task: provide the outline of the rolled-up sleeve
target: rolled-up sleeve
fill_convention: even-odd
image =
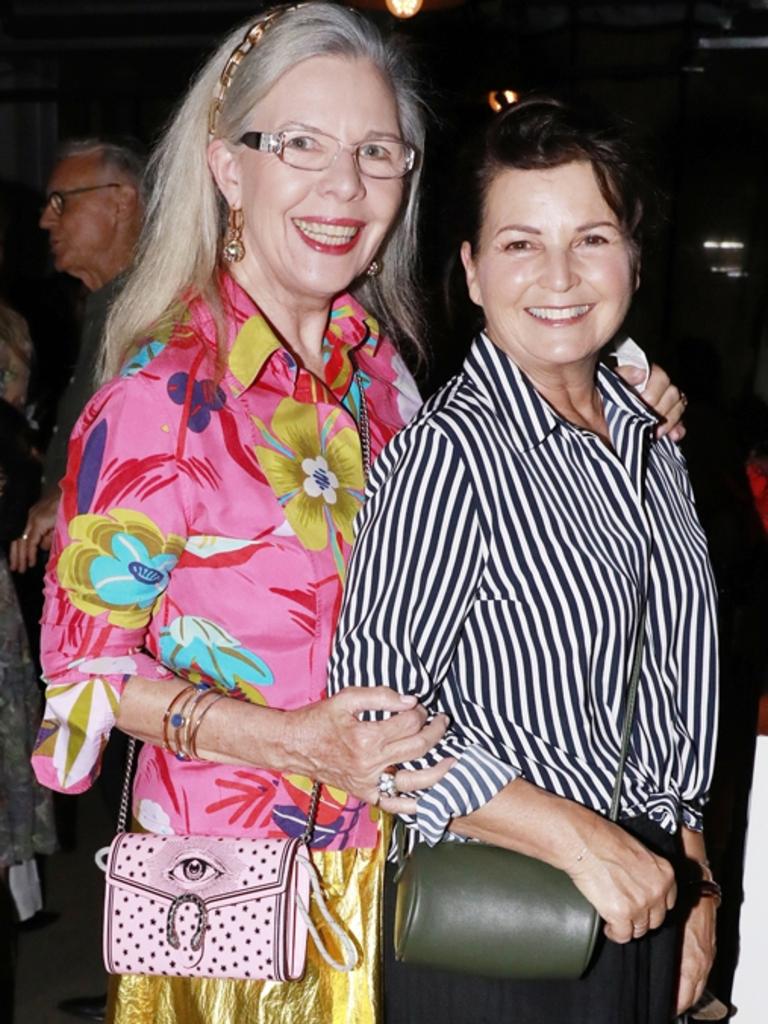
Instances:
[[[164,679],[172,674],[145,650],[146,630],[185,545],[187,529],[180,474],[174,450],[174,432],[164,408],[170,403],[158,402],[157,383],[137,377],[113,381],[92,398],[73,431],[52,550],[47,567],[40,653],[46,685],[46,708],[32,759],[39,782],[58,790],[76,794],[87,789],[98,775],[102,753],[114,723],[123,689],[130,676]]]
[[[450,440],[432,423],[417,422],[397,436],[378,458],[358,522],[358,534],[351,559],[342,609],[329,669],[329,692],[335,693],[347,686],[384,685],[415,696],[431,713],[442,709],[441,693],[486,561],[486,551],[468,472]],[[406,767],[420,767],[451,756],[458,760],[440,782],[420,793],[415,825],[428,844],[439,842],[453,817],[467,815],[487,802],[518,774],[514,767],[499,760],[458,723],[452,721],[442,741],[422,760]]]

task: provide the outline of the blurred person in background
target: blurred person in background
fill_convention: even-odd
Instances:
[[[91,138],[64,142],[48,182],[40,226],[48,232],[55,269],[79,279],[87,290],[77,362],[71,379],[58,404],[54,433],[46,453],[43,473],[44,495],[29,511],[23,530],[10,547],[10,564],[13,571],[24,572],[36,563],[39,548],[48,549],[60,497],[59,480],[64,476],[69,435],[88,398],[94,393],[98,346],[110,306],[119,291],[123,275],[132,261],[144,213],[143,191],[144,153],[132,140],[113,141]]]
[[[9,1020],[12,1006],[14,945],[13,922],[31,920],[43,904],[35,856],[54,852],[56,841],[51,794],[36,781],[31,769],[30,756],[41,713],[41,694],[5,552],[6,545],[16,533],[39,486],[40,462],[33,445],[32,431],[24,415],[32,346],[25,320],[0,301],[0,890],[0,1004]]]

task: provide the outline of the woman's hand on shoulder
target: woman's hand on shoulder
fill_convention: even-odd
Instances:
[[[666,435],[673,441],[678,442],[685,436],[686,430],[682,420],[687,404],[687,400],[684,394],[670,379],[669,375],[658,364],[652,364],[642,395],[643,401],[663,420],[656,429],[657,439]],[[630,386],[641,384],[645,376],[645,372],[632,364],[616,367],[616,371]]]
[[[287,756],[296,770],[334,786],[370,803],[377,803],[380,795],[377,786],[381,773],[396,764],[420,758],[436,745],[446,730],[447,718],[440,714],[428,722],[427,713],[414,697],[402,695],[387,686],[345,689],[326,700],[290,712],[284,716],[285,726],[283,741]],[[368,711],[388,712],[391,716],[382,721],[361,721],[360,715]]]
[[[598,818],[587,845],[577,862],[567,870],[575,885],[596,909],[605,922],[604,931],[607,938],[618,943],[626,943],[661,925],[667,913],[675,904],[677,893],[674,871],[669,861],[655,854],[617,825]]]

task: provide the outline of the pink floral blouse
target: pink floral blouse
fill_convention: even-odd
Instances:
[[[48,702],[33,761],[39,780],[55,789],[78,794],[94,781],[126,680],[134,673],[163,683],[171,674],[214,684],[231,698],[281,709],[297,708],[325,697],[326,669],[364,477],[357,425],[360,382],[365,389],[374,455],[411,416],[420,402],[412,379],[392,345],[379,335],[377,323],[347,294],[335,303],[323,347],[324,383],[297,366],[246,293],[225,275],[221,285],[228,331],[227,364],[217,372],[213,317],[201,299],[189,302],[166,335],[152,340],[89,402],[72,435],[54,546],[48,567],[42,643]],[[312,781],[264,769],[179,760],[155,745],[143,746],[134,787],[133,814],[150,832],[285,837],[302,832]],[[376,828],[370,808],[339,790],[324,786],[314,844],[327,849],[375,845]]]

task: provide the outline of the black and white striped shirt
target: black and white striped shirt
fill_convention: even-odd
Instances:
[[[373,470],[351,562],[329,675],[329,688],[382,684],[416,695],[432,711],[447,711],[452,725],[430,760],[452,754],[458,762],[438,784],[420,795],[417,826],[430,844],[442,838],[452,818],[475,810],[518,775],[550,791],[607,814],[618,764],[624,693],[631,667],[636,627],[648,589],[646,636],[635,718],[621,804],[623,818],[646,813],[672,833],[681,822],[697,830],[713,767],[717,706],[717,652],[715,594],[704,534],[698,520],[683,458],[669,440],[652,441],[653,416],[621,381],[601,366],[596,376],[614,452],[594,434],[568,423],[552,410],[508,357],[481,334],[460,372],[381,453]]]

